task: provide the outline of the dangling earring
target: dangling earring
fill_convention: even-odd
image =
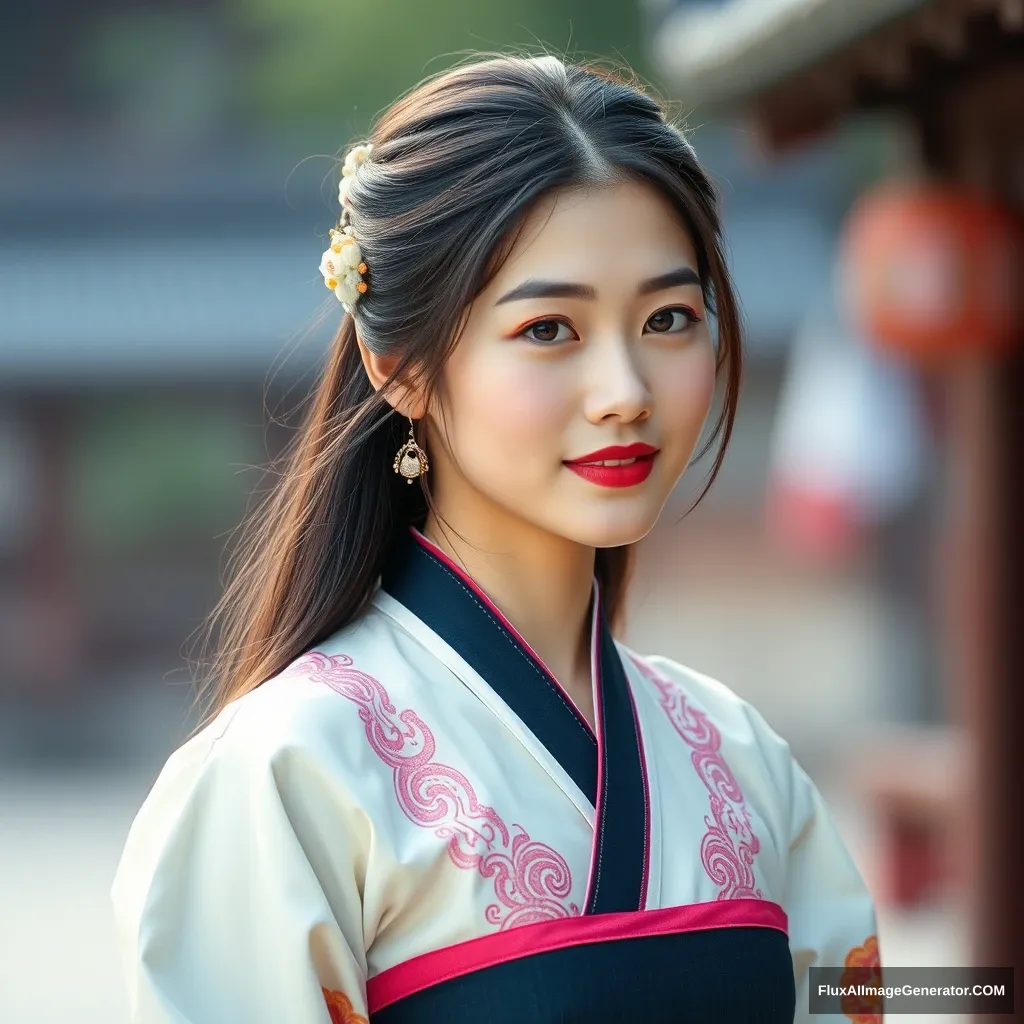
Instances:
[[[426,451],[418,445],[415,439],[413,422],[410,417],[409,438],[398,451],[393,462],[394,472],[405,478],[408,484],[412,484],[414,480],[428,471],[429,465]]]

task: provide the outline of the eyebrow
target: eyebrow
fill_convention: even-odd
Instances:
[[[556,297],[595,300],[598,294],[593,287],[577,283],[548,280],[529,279],[506,293],[496,300],[495,305],[518,300]],[[641,282],[637,289],[637,295],[647,295],[674,287],[685,285],[700,285],[700,278],[692,268],[684,266]]]
[[[701,282],[698,274],[690,267],[684,266],[644,281],[638,286],[638,295],[646,295],[678,286],[689,285],[700,286]]]

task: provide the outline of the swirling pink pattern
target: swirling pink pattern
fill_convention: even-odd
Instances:
[[[397,712],[380,682],[354,667],[349,655],[327,655],[314,651],[297,660],[287,671],[324,683],[356,705],[372,750],[392,769],[395,794],[405,815],[416,824],[433,829],[435,836],[446,841],[449,857],[458,868],[477,871],[484,879],[493,879],[496,901],[484,910],[487,922],[503,930],[521,925],[578,915],[581,911],[575,903],[564,904],[572,885],[570,868],[563,857],[547,845],[533,840],[521,826],[514,824],[510,830],[493,808],[480,803],[471,783],[456,769],[433,761],[436,745],[432,732],[412,710]]]
[[[707,830],[701,844],[701,857],[706,873],[720,889],[717,899],[763,898],[762,891],[757,887],[752,865],[761,845],[753,830],[740,786],[720,752],[721,734],[705,713],[689,703],[681,687],[659,675],[644,661],[634,657],[634,663],[660,693],[660,703],[678,734],[692,749],[691,762],[709,793],[711,814],[704,817]]]

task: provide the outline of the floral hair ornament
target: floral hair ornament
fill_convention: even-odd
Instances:
[[[354,147],[346,156],[342,168],[342,176],[338,193],[342,211],[338,227],[330,229],[330,246],[323,254],[320,267],[326,287],[332,290],[347,312],[351,312],[358,300],[368,289],[364,276],[368,270],[354,229],[349,221],[350,215],[349,191],[355,175],[372,151],[372,145],[368,143]]]
[[[355,175],[359,168],[372,153],[372,144],[367,143],[353,147],[345,157],[342,167],[342,176],[339,186],[338,198],[343,210],[348,204],[348,194]]]

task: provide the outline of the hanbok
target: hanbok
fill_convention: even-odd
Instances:
[[[485,592],[414,529],[392,554],[369,606],[357,619],[232,704],[170,756],[133,823],[112,889],[133,1024],[491,1024],[575,1022],[788,1022],[808,1018],[808,968],[878,962],[873,903],[815,786],[756,710],[720,683],[662,657],[639,655],[612,637],[595,581],[590,622],[595,729]]]

